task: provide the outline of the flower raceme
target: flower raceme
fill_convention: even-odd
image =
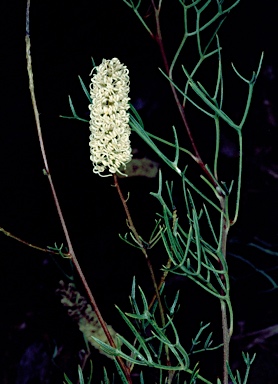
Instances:
[[[132,157],[129,137],[131,132],[129,125],[129,115],[127,111],[129,107],[128,101],[130,100],[128,96],[129,90],[129,72],[126,66],[121,63],[116,57],[110,60],[103,59],[102,63],[92,71],[93,75],[91,80],[90,91],[92,102],[89,106],[90,114],[90,158],[93,163],[93,172],[103,176],[109,176],[117,172],[121,174],[120,169],[125,167]],[[108,168],[109,174],[105,175],[101,174]]]
[[[92,338],[92,336],[96,338],[109,345],[107,338],[96,315],[91,306],[87,301],[77,290],[74,284],[70,283],[67,285],[62,281],[59,282],[60,286],[57,292],[61,297],[61,302],[67,309],[68,315],[74,320],[78,323],[79,329],[82,332],[85,339],[87,341],[94,347],[99,350],[100,353],[105,354],[109,357],[112,357],[106,354],[101,348],[99,343]],[[116,332],[111,325],[106,325],[112,338],[117,347],[120,348],[122,344],[118,337]]]

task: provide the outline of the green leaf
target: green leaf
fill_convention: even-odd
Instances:
[[[79,366],[78,365],[78,369],[79,383],[81,384],[85,384],[83,374],[82,368]]]
[[[83,81],[81,77],[79,76],[78,76],[81,86],[84,92],[90,103],[91,105],[92,101],[90,94]]]
[[[114,360],[116,367],[118,373],[121,379],[122,384],[129,384],[129,383],[125,375],[122,370],[121,366],[120,365],[116,359],[114,359]]]
[[[74,384],[72,382],[64,372],[64,377],[66,381],[63,383],[70,384]]]
[[[105,367],[103,367],[104,373],[104,384],[110,384],[109,378],[108,377],[107,372]]]

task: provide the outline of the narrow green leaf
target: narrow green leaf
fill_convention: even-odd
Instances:
[[[114,359],[114,362],[116,366],[117,371],[120,377],[122,384],[129,384],[129,383],[125,375],[122,370],[121,366],[120,365],[116,359]]]
[[[104,384],[110,384],[109,378],[108,377],[107,372],[105,367],[103,367],[104,373]]]
[[[78,76],[81,86],[84,92],[90,103],[91,105],[92,101],[90,94],[83,81],[81,77],[79,76]]]
[[[64,372],[64,379],[66,380],[66,384],[74,384],[72,382]]]
[[[85,384],[83,374],[82,368],[79,366],[78,365],[78,369],[79,383],[81,384]]]

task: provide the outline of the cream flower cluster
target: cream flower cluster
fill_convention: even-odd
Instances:
[[[107,338],[96,315],[91,306],[87,301],[75,288],[74,284],[69,283],[67,287],[63,281],[60,281],[60,287],[57,292],[61,297],[61,302],[67,309],[69,316],[78,323],[79,329],[83,334],[86,340],[101,353],[111,357],[102,350],[100,346],[91,336],[93,336],[100,340],[109,345]],[[117,335],[117,334],[111,325],[107,325],[110,334],[117,348],[120,348],[122,344]]]
[[[131,148],[129,137],[131,132],[129,125],[129,115],[127,111],[129,107],[128,103],[129,99],[128,95],[129,91],[129,72],[126,66],[121,63],[116,57],[110,60],[103,59],[102,63],[96,68],[96,73],[93,74],[90,86],[90,92],[92,103],[89,107],[90,111],[90,140],[89,144],[90,148],[90,157],[94,166],[93,171],[102,176],[101,173],[108,169],[110,175],[120,171],[121,167],[125,168],[126,164],[132,159]]]

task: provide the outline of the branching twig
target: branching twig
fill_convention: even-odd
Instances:
[[[194,153],[194,157],[193,157],[196,162],[201,168],[215,187],[217,186],[217,184],[208,171],[205,164],[202,159],[199,152],[195,142],[190,128],[185,115],[184,109],[178,97],[177,91],[170,80],[170,86],[176,103],[184,125],[188,136],[192,146]],[[172,73],[171,73],[162,38],[159,15],[160,17],[161,2],[157,8],[156,7],[153,0],[152,2],[155,14],[156,28],[156,33],[154,36],[154,38],[157,43],[159,47],[163,62],[164,66],[167,75],[172,81]]]
[[[164,328],[166,324],[165,318],[164,311],[162,304],[160,295],[152,265],[146,250],[142,241],[134,225],[126,200],[125,200],[119,185],[117,176],[118,175],[114,174],[114,184],[116,188],[124,208],[126,215],[128,223],[129,228],[132,232],[137,242],[138,243],[147,263],[147,264],[151,277],[155,292],[156,298],[157,299],[159,308],[162,325]],[[168,348],[166,348],[167,360],[167,364],[170,364],[170,361]]]
[[[56,255],[60,255],[60,253],[58,252],[56,252],[50,249],[40,247],[32,244],[12,234],[4,229],[5,228],[0,227],[0,232],[1,232],[7,236],[27,246],[40,251],[51,254]],[[65,252],[64,256],[70,256],[70,254],[66,253]]]
[[[176,89],[170,80],[170,86],[176,103],[184,125],[195,155],[195,160],[215,188],[219,185],[217,183],[208,170],[200,155],[188,123],[185,114],[184,109],[178,97]],[[223,341],[224,345],[223,350],[223,384],[228,384],[228,374],[227,363],[229,363],[229,348],[230,336],[228,327],[227,312],[227,305],[225,301],[221,300],[222,325],[223,333]],[[163,42],[160,24],[160,20],[161,2],[157,8],[152,0],[152,3],[155,14],[156,28],[156,32],[155,39],[159,46],[165,69],[167,76],[173,81],[172,74],[169,66]],[[230,224],[226,217],[227,213],[226,201],[227,197],[223,196],[219,196],[220,200],[220,204],[224,214],[222,237],[221,251],[224,258],[226,258],[226,250],[227,236]]]

